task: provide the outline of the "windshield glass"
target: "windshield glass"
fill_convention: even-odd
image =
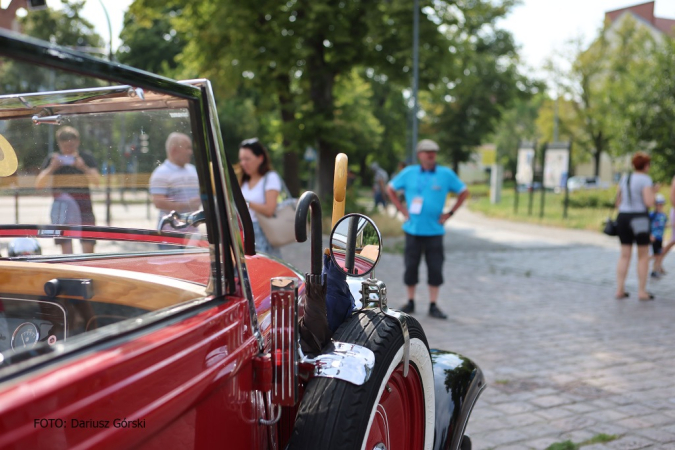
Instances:
[[[201,211],[198,176],[192,162],[192,145],[188,111],[184,109],[171,109],[75,115],[29,116],[17,119],[0,121],[0,143],[3,147],[5,172],[17,166],[13,174],[0,178],[2,210],[8,213],[0,216],[0,244],[10,252],[13,236],[38,237],[42,255],[93,253],[108,253],[206,247],[205,227],[199,224],[184,226],[189,214]],[[71,237],[83,238],[78,245],[72,241]],[[179,216],[167,217],[174,210]],[[160,237],[160,223],[165,235]]]
[[[206,152],[193,144],[193,121],[188,100],[127,86],[98,86],[60,91],[12,93],[0,95],[0,306],[0,363],[11,355],[74,339],[83,334],[211,294],[212,256],[209,250],[208,219],[203,200],[211,180],[195,162],[195,153]]]

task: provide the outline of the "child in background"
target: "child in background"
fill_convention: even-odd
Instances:
[[[653,256],[654,262],[651,277],[656,278],[660,278],[665,273],[662,267],[663,256],[663,238],[664,232],[668,219],[667,215],[663,211],[665,203],[665,197],[661,194],[656,194],[655,199],[655,210],[650,212],[651,230],[651,239],[653,250]]]

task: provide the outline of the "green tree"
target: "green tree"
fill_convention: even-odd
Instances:
[[[181,52],[185,44],[185,39],[182,33],[178,32],[172,25],[172,18],[180,14],[180,10],[165,8],[161,15],[155,16],[151,19],[142,21],[131,11],[126,12],[124,18],[124,26],[120,34],[122,44],[117,53],[117,59],[122,63],[151,72],[171,77],[179,65],[176,58]]]
[[[407,160],[407,127],[403,125],[409,121],[410,111],[399,86],[388,82],[387,78],[381,76],[377,77],[373,75],[370,82],[373,94],[371,98],[370,106],[374,115],[383,128],[380,144],[374,148],[374,152],[377,157],[377,162],[389,173],[395,172],[399,162]]]
[[[610,106],[609,99],[606,95],[607,83],[606,63],[604,57],[611,49],[604,30],[587,50],[581,50],[581,40],[570,41],[570,45],[574,47],[570,70],[564,71],[551,65],[549,69],[559,82],[562,97],[570,99],[575,112],[575,118],[571,121],[564,121],[569,130],[574,128],[575,144],[575,150],[589,149],[594,160],[595,174],[599,176],[600,160],[601,153],[608,150],[610,135]]]
[[[537,119],[540,108],[545,99],[545,94],[542,93],[530,99],[516,99],[512,107],[502,113],[500,120],[496,127],[492,137],[492,142],[496,145],[497,157],[498,162],[504,166],[515,180],[517,166],[517,150],[521,141],[530,141],[541,140],[541,136],[537,128]]]
[[[187,36],[188,43],[178,59],[183,65],[186,74],[204,76],[213,80],[219,97],[228,97],[242,85],[257,91],[256,106],[259,111],[276,110],[280,118],[279,129],[284,156],[284,172],[288,181],[297,180],[297,153],[307,145],[317,146],[320,159],[320,194],[330,193],[335,154],[345,150],[345,136],[354,136],[353,124],[349,124],[335,113],[344,106],[344,99],[338,99],[341,83],[349,85],[354,69],[370,70],[371,78],[382,77],[401,91],[410,84],[412,33],[412,18],[410,1],[371,2],[364,0],[349,0],[334,2],[281,3],[271,0],[255,2],[199,0],[195,1],[175,0],[168,5],[159,0],[136,0],[131,11],[143,20],[158,14],[166,7],[180,8],[183,13],[172,21],[176,29]],[[490,24],[513,4],[511,0],[496,8],[488,0],[466,0],[459,3],[427,0],[421,3],[420,43],[421,83],[425,86],[438,81],[452,55],[448,50],[453,38],[464,34],[447,32],[465,25],[458,17],[468,15],[477,26],[465,28],[468,34],[493,34],[491,29],[477,25],[481,21]],[[361,150],[376,149],[383,142],[371,136],[359,146]],[[367,120],[368,127],[381,135],[384,131]],[[497,87],[494,101],[499,103],[501,90]],[[503,41],[495,38],[495,47]]]
[[[46,9],[38,11],[32,11],[20,20],[22,31],[28,35],[49,42],[102,56],[108,55],[101,38],[94,30],[93,24],[80,15],[86,0],[61,0],[62,6],[60,10]]]
[[[596,39],[587,49],[583,50],[579,40],[572,42],[573,54],[570,71],[552,69],[560,83],[563,95],[571,100],[576,114],[575,124],[569,124],[575,136],[575,149],[588,150],[594,160],[595,174],[599,174],[601,152],[609,152],[615,156],[623,155],[644,147],[644,115],[649,106],[646,100],[648,93],[644,90],[649,83],[645,76],[652,64],[649,56],[657,46],[647,29],[628,17],[616,28],[605,27],[600,30]]]
[[[468,160],[474,148],[493,132],[502,113],[517,98],[530,98],[532,87],[528,80],[517,72],[518,57],[512,37],[508,32],[498,29],[494,23],[506,14],[513,2],[505,2],[497,7],[488,2],[470,1],[459,1],[451,8],[439,11],[438,20],[449,25],[441,28],[449,46],[449,51],[443,60],[442,75],[424,87],[429,93],[422,105],[425,114],[420,128],[422,132],[437,140],[456,170],[460,162]]]
[[[630,45],[641,49],[640,56],[624,60],[622,69],[626,71],[626,77],[631,82],[624,82],[615,91],[614,100],[620,113],[615,123],[616,147],[621,154],[627,154],[639,150],[649,151],[653,159],[651,173],[656,180],[669,183],[675,172],[675,133],[672,128],[675,121],[675,40],[664,36],[661,41],[655,41],[650,36],[638,35]]]
[[[654,87],[653,82],[649,77],[655,75],[653,58],[657,57],[659,45],[648,30],[630,17],[623,21],[617,31],[611,36],[612,48],[606,56],[607,71],[606,75],[605,96],[610,106],[609,123],[611,153],[617,155],[626,155],[640,149],[647,150],[651,138],[646,133],[646,119],[650,116],[649,112],[653,107],[653,98],[648,90]]]

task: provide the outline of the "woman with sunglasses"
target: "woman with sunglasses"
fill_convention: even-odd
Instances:
[[[280,250],[270,244],[258,222],[257,215],[261,214],[269,217],[273,215],[277,206],[277,199],[282,188],[282,182],[280,177],[272,168],[267,150],[256,137],[242,141],[239,147],[239,161],[242,172],[240,184],[243,196],[247,202],[255,233],[255,241],[256,251],[263,252],[281,258]]]

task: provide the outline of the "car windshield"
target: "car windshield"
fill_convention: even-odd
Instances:
[[[164,96],[142,93],[144,101],[135,97],[139,94],[127,86],[86,91],[0,97],[0,142],[5,157],[2,162],[5,174],[0,178],[2,210],[8,213],[0,216],[0,244],[10,252],[11,239],[17,236],[35,237],[43,255],[90,253],[110,253],[187,248],[199,249],[208,246],[204,226],[183,226],[188,214],[201,211],[198,179],[191,161],[192,153],[189,114],[184,103]],[[160,103],[168,109],[118,110],[152,106]],[[174,158],[167,157],[167,144],[172,142]],[[82,238],[79,246],[65,238]],[[167,218],[172,210],[184,216]],[[161,203],[170,197],[176,201]],[[180,177],[178,184],[172,182]]]
[[[129,86],[101,86],[59,91],[0,94],[0,211],[0,353],[0,362],[11,354],[71,339],[79,335],[211,294],[212,256],[209,250],[208,220],[202,200],[203,186],[211,180],[200,172],[192,155],[204,149],[193,148],[192,121],[188,100]]]

